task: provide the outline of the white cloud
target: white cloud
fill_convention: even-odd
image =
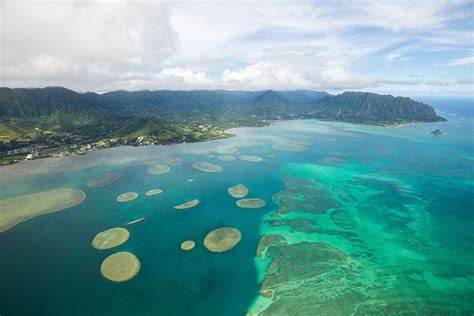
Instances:
[[[447,64],[450,66],[456,66],[465,65],[469,65],[474,63],[474,56],[470,56],[466,57],[452,60]]]
[[[385,58],[386,61],[391,62],[395,60],[400,58],[401,56],[400,54],[396,53],[392,53],[388,54]]]
[[[266,61],[257,63],[238,70],[226,69],[223,72],[221,78],[222,83],[225,87],[235,89],[247,89],[251,90],[268,89],[305,89],[312,88],[312,82],[307,79],[303,74],[296,72],[285,66]]]
[[[344,1],[281,0],[256,2],[252,0],[230,1],[221,0],[203,1],[182,0],[178,1],[130,0],[27,0],[2,0],[0,6],[0,86],[32,86],[63,85],[77,90],[198,89],[228,88],[233,89],[367,89],[400,86],[411,87],[423,84],[416,80],[405,80],[414,69],[385,67],[383,74],[379,69],[386,63],[409,60],[417,54],[445,51],[464,53],[472,48],[472,30],[453,27],[450,23],[472,18],[472,11],[466,9],[470,1],[380,1],[376,0]],[[449,63],[455,65],[473,63],[473,57],[466,57]],[[460,74],[449,78],[460,78],[466,74]]]
[[[82,2],[76,1],[26,1],[2,1],[0,16],[2,35],[0,39],[1,54],[0,67],[0,77],[2,81],[11,81],[31,83],[69,83],[76,85],[84,80],[90,80],[89,87],[94,87],[96,75],[101,77],[104,72],[118,74],[132,70],[136,71],[159,67],[161,63],[175,53],[177,37],[169,22],[169,12],[166,4],[157,2],[135,3],[128,1],[109,2],[99,1]]]

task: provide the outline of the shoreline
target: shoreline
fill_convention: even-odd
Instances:
[[[0,168],[32,160],[37,160],[51,158],[61,158],[74,157],[88,154],[92,152],[119,147],[127,147],[162,146],[166,146],[187,144],[202,143],[236,137],[239,134],[228,133],[232,130],[246,128],[261,128],[270,126],[276,123],[283,122],[301,120],[307,121],[311,120],[323,122],[341,123],[367,126],[372,127],[395,128],[400,128],[413,125],[431,123],[439,123],[442,121],[436,122],[410,122],[395,124],[372,124],[355,122],[328,120],[313,118],[296,118],[298,119],[278,120],[273,120],[265,122],[263,125],[253,125],[233,127],[223,130],[223,135],[203,140],[191,142],[168,143],[162,144],[133,144],[110,142],[111,146],[102,147],[102,145],[98,147],[92,147],[94,145],[105,141],[103,140],[99,140],[93,143],[81,145],[81,148],[72,152],[65,151],[58,153],[50,153],[30,159],[26,159],[18,160],[3,164],[0,164]],[[1,156],[0,159],[5,158],[9,156]]]

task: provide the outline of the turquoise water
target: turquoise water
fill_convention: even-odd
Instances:
[[[88,195],[84,202],[70,209],[36,217],[0,234],[0,315],[243,315],[250,311],[255,315],[416,314],[472,314],[474,310],[474,151],[473,136],[474,116],[472,99],[430,99],[426,101],[434,106],[449,122],[388,128],[313,121],[280,122],[264,128],[245,128],[232,130],[238,137],[197,144],[183,144],[171,146],[123,147],[94,152],[84,156],[33,161],[0,168],[0,198],[64,187],[78,188]],[[113,283],[100,276],[100,264],[110,254],[121,250],[133,252],[141,262],[140,274],[128,282]],[[218,254],[207,251],[201,243],[209,231],[222,226],[234,226],[242,232],[242,241],[229,252]],[[111,250],[96,250],[89,243],[98,232],[116,226],[126,227],[132,236],[125,244]],[[260,209],[239,209],[226,188],[242,182],[251,190],[249,196],[265,199],[268,205]],[[149,175],[146,167],[162,157],[179,157],[184,164],[171,167],[171,172],[160,175]],[[289,244],[268,246],[262,258],[254,258],[261,234],[283,235]],[[119,172],[123,175],[116,183],[100,188],[89,188],[86,180],[108,172]],[[231,153],[235,147],[239,154],[263,156],[263,162],[221,161],[215,157],[220,153]],[[194,162],[210,162],[224,167],[223,173],[204,173],[191,167]],[[141,194],[137,200],[122,204],[115,201],[117,194],[133,190]],[[198,207],[178,212],[172,207],[195,198],[202,200]],[[183,252],[178,245],[186,239],[194,239],[198,244],[193,251]],[[143,194],[151,188],[161,188],[165,193],[148,198]],[[272,298],[258,294],[262,286],[271,291]],[[436,137],[429,132],[438,127],[447,134]],[[275,145],[300,151],[274,150]],[[146,219],[133,225],[124,224],[142,217]],[[273,260],[277,269],[267,268]]]

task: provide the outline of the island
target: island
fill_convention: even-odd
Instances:
[[[59,157],[84,154],[90,151],[124,145],[140,146],[144,145],[195,142],[232,137],[224,131],[230,128],[245,126],[264,126],[279,120],[308,119],[326,120],[375,125],[395,125],[416,122],[431,122],[444,121],[431,106],[408,98],[364,92],[347,92],[337,95],[319,91],[296,90],[292,91],[237,91],[215,90],[181,91],[114,91],[102,94],[92,93],[80,93],[61,87],[41,88],[0,88],[0,164],[7,164],[21,160],[52,156]]]

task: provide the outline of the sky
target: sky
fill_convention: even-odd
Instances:
[[[299,89],[322,90],[336,93],[349,90],[406,95],[474,95],[474,1],[454,0],[407,1],[402,0],[330,1],[245,1],[211,1],[63,0],[52,1],[32,0],[0,0],[0,86],[27,87],[64,86],[77,91],[148,90],[172,89],[177,90],[212,89],[260,90],[269,89],[280,90]]]

